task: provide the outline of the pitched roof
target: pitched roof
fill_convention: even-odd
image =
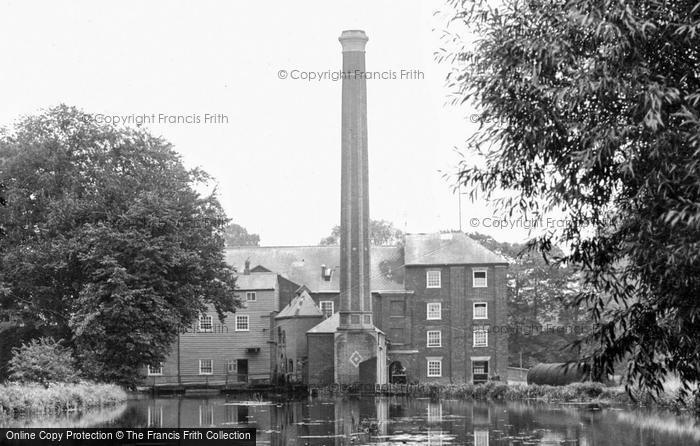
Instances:
[[[336,312],[330,317],[321,322],[317,325],[307,331],[307,334],[324,333],[335,333],[339,325],[339,313]]]
[[[305,290],[301,294],[292,299],[290,303],[282,309],[275,319],[280,319],[294,317],[322,317],[323,314],[311,297]]]
[[[340,313],[336,312],[330,317],[324,320],[306,332],[308,334],[316,334],[335,333],[339,326],[339,317]],[[375,326],[373,328],[375,332],[379,333],[384,334],[384,332]]]
[[[238,271],[243,271],[246,259],[250,260],[251,269],[261,266],[282,276],[299,285],[305,285],[314,293],[324,292],[333,293],[339,292],[339,279],[340,251],[339,246],[292,246],[290,247],[235,247],[227,248],[225,254],[227,263],[237,268]],[[404,291],[404,284],[394,278],[403,276],[397,273],[397,269],[402,267],[401,257],[402,253],[400,247],[383,247],[374,246],[371,250],[371,278],[370,282],[371,290],[376,292],[385,291]],[[322,265],[332,269],[331,280],[327,281],[323,279],[321,272]],[[390,278],[388,273],[391,269],[394,279]]]
[[[457,264],[508,264],[507,260],[503,257],[492,252],[462,232],[449,233],[411,234],[405,235],[405,265],[434,265]]]
[[[251,273],[249,274],[238,274],[236,281],[236,289],[243,290],[272,290],[276,288],[277,282],[277,273]]]

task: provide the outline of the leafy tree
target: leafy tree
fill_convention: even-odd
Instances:
[[[383,220],[370,220],[370,244],[378,246],[393,246],[402,244],[403,240],[404,234],[401,230],[394,227],[393,223]],[[340,241],[340,226],[335,226],[328,237],[323,238],[320,242],[321,245],[337,245]]]
[[[248,233],[247,229],[235,223],[229,223],[224,227],[223,234],[225,243],[227,247],[234,246],[259,246],[260,238],[259,234],[254,234]]]
[[[234,296],[235,277],[224,261],[221,228],[224,215],[216,196],[200,196],[195,189],[196,183],[209,181],[208,175],[198,170],[187,171],[169,144],[145,131],[97,124],[89,115],[71,107],[60,106],[19,121],[12,132],[0,134],[0,173],[7,187],[8,206],[0,209],[0,221],[8,234],[0,242],[1,287],[8,292],[0,294],[0,312],[15,314],[25,325],[41,333],[69,340],[85,377],[134,385],[142,366],[164,360],[181,327],[191,324],[207,304],[213,304],[220,313],[235,310],[238,303]]]
[[[0,206],[4,206],[6,205],[5,192],[6,187],[4,183],[0,182]],[[1,239],[4,235],[4,229],[1,224],[0,227],[0,237]]]
[[[76,382],[78,378],[74,365],[74,359],[70,349],[63,347],[52,338],[41,337],[12,350],[13,355],[9,364],[10,380],[26,383],[39,383],[47,386],[50,382]]]
[[[565,212],[570,223],[563,230],[547,232],[531,241],[546,255],[556,242],[566,247],[566,254],[554,259],[579,267],[586,282],[579,300],[587,305],[595,327],[588,341],[594,349],[589,358],[597,375],[612,372],[614,362],[628,356],[628,383],[659,391],[668,372],[677,373],[684,386],[700,380],[700,317],[700,156],[700,2],[684,0],[668,2],[656,0],[624,2],[605,0],[507,1],[501,2],[451,0],[455,22],[465,25],[476,39],[468,43],[448,31],[452,44],[437,58],[455,63],[448,81],[458,102],[471,102],[484,118],[467,146],[483,157],[474,163],[466,159],[460,166],[460,181],[488,199],[501,189],[517,192],[511,197],[494,201],[503,213],[543,214],[555,209]]]

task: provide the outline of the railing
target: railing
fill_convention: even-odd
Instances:
[[[198,374],[186,375],[168,375],[148,376],[144,383],[152,387],[179,386],[228,387],[234,387],[238,385],[247,386],[245,385],[270,384],[270,375],[267,373],[249,374],[227,373],[225,374],[220,374],[202,375]]]

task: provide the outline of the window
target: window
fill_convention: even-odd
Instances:
[[[320,308],[325,317],[329,317],[333,315],[334,311],[334,302],[332,301],[320,301]]]
[[[440,320],[441,318],[441,303],[427,303],[427,320]]]
[[[237,373],[237,361],[235,360],[229,360],[227,363],[227,369],[228,373]]]
[[[473,332],[473,347],[488,347],[488,332],[486,328],[476,328]]]
[[[210,315],[201,315],[199,318],[199,332],[212,332],[213,330],[213,317]]]
[[[486,269],[481,269],[477,270],[473,270],[473,287],[476,288],[487,287],[487,273]]]
[[[488,361],[473,361],[473,374],[477,375],[482,374],[488,374]]]
[[[442,377],[442,359],[433,358],[435,359],[427,359],[427,377]]]
[[[199,374],[202,375],[212,375],[213,373],[213,360],[211,359],[200,359],[199,362]]]
[[[488,315],[487,308],[487,303],[485,302],[477,302],[473,304],[473,319],[487,319]]]
[[[252,302],[257,300],[256,292],[252,291],[248,291],[247,293],[246,291],[246,301],[251,302]]]
[[[440,288],[441,286],[441,271],[427,271],[426,274],[426,287],[429,288]]]
[[[163,364],[162,362],[157,366],[153,366],[149,365],[148,367],[147,374],[149,376],[162,376],[163,374]]]
[[[235,331],[249,331],[249,316],[247,315],[236,315],[235,322]]]
[[[441,331],[437,330],[438,331],[427,331],[427,347],[441,347]]]

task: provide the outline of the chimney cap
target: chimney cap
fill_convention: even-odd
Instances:
[[[341,44],[344,52],[355,51],[365,51],[365,46],[367,41],[369,40],[366,34],[363,30],[344,30],[339,38]]]

